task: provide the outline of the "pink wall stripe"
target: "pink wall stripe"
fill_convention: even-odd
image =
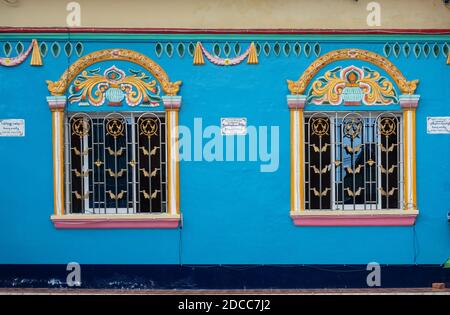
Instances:
[[[415,224],[416,215],[378,215],[374,216],[350,215],[341,216],[337,215],[324,216],[304,215],[291,215],[295,226],[301,226],[411,226]]]
[[[140,219],[138,220],[122,219],[107,220],[103,219],[85,219],[82,218],[78,219],[53,219],[54,226],[59,229],[173,229],[178,228],[180,223],[180,219]]]

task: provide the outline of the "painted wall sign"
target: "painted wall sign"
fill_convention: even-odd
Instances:
[[[221,134],[224,135],[246,135],[247,131],[247,119],[245,118],[221,118]]]
[[[25,136],[25,120],[23,119],[0,119],[0,136],[7,137],[21,137]]]
[[[427,117],[427,133],[430,134],[450,134],[450,116],[446,116],[448,117]]]

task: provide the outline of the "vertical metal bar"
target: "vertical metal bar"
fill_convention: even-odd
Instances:
[[[366,205],[367,205],[366,186],[366,142],[367,144],[366,137],[366,132],[367,124],[369,123],[370,119],[370,112],[369,114],[369,118],[363,117],[363,124],[362,131],[361,140],[363,144],[362,146],[363,152],[363,162],[362,166],[363,176],[363,186],[362,184],[363,189],[363,193],[364,199],[363,197],[364,202],[363,207],[364,210],[367,210]]]
[[[339,153],[339,161],[336,157],[335,159],[335,163],[336,161],[340,162],[337,165],[338,169],[339,167],[339,173],[337,177],[336,178],[336,193],[337,199],[339,199],[339,188],[341,184],[342,189],[343,167],[343,157],[342,150],[343,146],[342,139],[341,126],[339,116],[337,112],[334,113],[335,124],[335,128],[337,143],[337,150]],[[343,210],[343,200],[339,201],[339,200],[337,200],[336,204],[336,208],[338,211],[339,207]],[[336,163],[335,166],[336,167]]]
[[[126,115],[124,123],[125,123],[124,131],[125,129],[125,159],[126,179],[126,210],[128,215],[129,213],[129,200],[130,196],[129,189],[130,185],[129,180],[129,171],[128,173],[129,166],[128,162],[129,162],[128,150],[129,146],[128,135],[128,118],[131,121],[130,115]]]
[[[132,158],[132,162],[136,163],[136,129],[135,131],[136,125],[135,117],[134,113],[131,113],[131,134],[132,140],[131,138]],[[135,164],[131,164],[132,174],[132,190],[133,188],[132,195],[133,213],[137,213],[136,196],[136,187],[137,183],[136,174],[136,169],[139,169],[139,165]],[[127,167],[128,169],[128,164]]]
[[[95,182],[95,174],[96,172],[98,179],[96,180],[99,180],[99,170],[93,167],[92,171],[92,175],[94,179],[93,186],[93,194],[94,196],[98,196],[97,207],[97,212],[100,213],[100,183],[99,181]],[[99,118],[95,118],[95,132],[97,139],[97,144],[94,140],[93,143],[92,160],[95,161],[94,148],[98,159],[99,155],[99,144],[100,140],[99,133]],[[95,208],[96,210],[95,204],[95,200],[94,198],[93,209],[94,214],[96,213]]]
[[[397,177],[398,187],[398,209],[402,209],[403,192],[403,181],[404,183],[403,176],[403,155],[404,157],[403,148],[403,142],[402,140],[404,136],[402,130],[403,132],[403,123],[402,116],[397,114],[397,135],[398,133],[397,142],[398,143],[397,150],[398,158],[397,171],[398,179]]]
[[[96,197],[95,190],[96,192],[95,186],[94,165],[94,149],[95,143],[94,145],[95,140],[94,133],[96,128],[96,124],[94,124],[94,119],[90,118],[92,125],[91,123],[92,132],[90,132],[91,145],[89,148],[89,136],[88,139],[88,144],[87,157],[88,165],[87,169],[88,173],[88,184],[89,186],[90,177],[92,177],[92,194],[90,194],[90,198],[92,195],[92,213],[95,213],[95,205]],[[83,177],[84,175],[84,171],[82,175]],[[90,166],[89,163],[89,159],[90,161]]]
[[[377,175],[377,184],[376,186],[378,191],[377,194],[377,204],[379,209],[382,209],[382,197],[381,193],[382,183],[381,169],[382,159],[382,154],[381,149],[382,141],[381,134],[379,130],[379,122],[378,118],[376,123],[377,139],[377,159],[376,163]]]
[[[374,136],[373,123],[372,117],[370,111],[369,113],[369,120],[368,133],[369,153],[369,157],[371,160],[372,154],[373,140]],[[372,166],[365,161],[365,168],[368,164],[370,166],[368,167],[369,173],[369,186],[370,204],[370,210],[373,210],[372,189]]]
[[[118,188],[117,175],[118,170],[117,165],[117,156],[118,155],[114,154],[114,170],[115,174],[114,178],[115,186],[115,201],[116,215],[118,212]],[[117,152],[117,139],[118,138],[114,137],[114,152]]]
[[[322,200],[323,196],[322,195],[323,191],[322,182],[322,144],[322,136],[319,136],[319,209],[322,210]]]
[[[73,211],[73,207],[72,198],[73,194],[72,189],[72,178],[73,174],[72,169],[72,157],[71,124],[71,120],[69,116],[70,115],[67,115],[66,122],[66,135],[68,143],[67,147],[66,148],[66,157],[68,161],[68,169],[69,169],[66,173],[66,179],[68,182],[68,188],[66,194],[68,196],[66,202],[70,203],[69,204],[67,208],[68,213],[72,213]]]
[[[151,213],[153,212],[152,203],[152,196],[151,198],[152,192],[152,186],[151,171],[152,173],[151,164],[152,166],[151,159],[151,144],[150,137],[147,137],[148,141],[147,148],[149,153],[148,158],[148,170],[149,176],[148,174],[149,190],[149,196],[150,194],[149,201],[149,207],[150,205],[149,212]]]
[[[64,158],[65,164],[65,175],[64,179],[66,187],[66,193],[65,191],[66,199],[66,209],[67,213],[71,213],[71,199],[72,191],[70,186],[71,172],[71,145],[69,139],[70,123],[69,116],[65,114],[64,118],[65,138],[65,146],[64,150],[65,154]]]
[[[335,166],[334,161],[336,160],[335,153],[335,149],[336,143],[335,139],[336,135],[335,130],[336,126],[335,122],[335,118],[330,115],[330,145],[331,143],[330,150],[330,185],[331,190],[330,195],[331,193],[330,200],[330,210],[335,210],[336,206],[335,197],[336,184],[335,173]]]
[[[303,120],[305,130],[304,137],[304,144],[305,164],[304,168],[305,172],[305,179],[304,183],[305,195],[305,202],[304,207],[305,205],[305,210],[309,209],[310,211],[310,201],[306,196],[307,193],[309,197],[308,191],[309,193],[309,177],[307,181],[306,178],[306,173],[309,169],[309,159],[307,159],[307,156],[309,156],[309,118],[306,114],[304,117],[304,122]]]
[[[355,187],[355,165],[354,156],[355,154],[354,149],[351,155],[350,153],[351,158],[352,176],[352,182],[353,200],[353,210],[355,210],[355,202],[356,204],[355,195],[356,190]],[[354,139],[352,136],[350,142],[352,149],[354,148]]]
[[[105,160],[101,161],[101,156],[103,151],[102,149],[102,145],[104,148],[104,144],[102,140],[103,138],[103,134],[102,129],[103,123],[102,118],[98,115],[97,122],[97,136],[98,140],[97,147],[97,159],[96,164],[97,168],[98,188],[98,194],[97,192],[98,198],[98,214],[101,214],[101,208],[102,201],[101,203],[102,186],[104,191],[105,187],[105,182],[101,179],[102,178],[101,169],[102,165],[101,163]],[[103,203],[106,203],[106,199],[103,199]]]
[[[63,120],[64,148],[64,158],[63,156],[64,162],[64,171],[65,175],[63,181],[64,179],[65,191],[65,208],[67,213],[70,213],[70,203],[69,199],[70,189],[68,182],[68,177],[70,176],[69,169],[70,171],[69,164],[69,158],[67,153],[67,149],[71,147],[69,147],[67,132],[67,120],[66,115],[63,115]]]
[[[141,207],[142,203],[141,198],[141,190],[140,175],[141,177],[140,170],[141,163],[140,165],[140,153],[141,143],[140,139],[139,132],[138,132],[137,145],[137,171],[138,184],[137,182],[138,190],[138,201],[139,203],[136,209],[136,210],[139,214],[141,211]],[[140,121],[140,116],[137,120],[137,122],[135,132],[137,131],[139,131],[140,125],[139,127]]]
[[[165,111],[162,115],[164,119],[160,121],[162,125],[161,130],[164,128],[164,137],[161,137],[163,142],[160,149],[162,153],[162,149],[164,146],[164,157],[161,153],[161,158],[164,158],[164,160],[161,164],[161,177],[164,181],[164,195],[161,194],[161,203],[165,205],[164,206],[165,212],[167,212],[167,180],[162,175],[162,170],[164,166],[164,173],[167,177],[167,162],[166,164],[167,158],[167,139],[166,141],[167,136],[167,132],[166,125],[167,127],[166,120],[167,122],[166,113]],[[165,198],[163,199],[163,195]]]
[[[341,136],[340,134],[341,142],[341,160],[342,158],[341,165],[341,184],[342,190],[341,188],[342,200],[342,210],[346,209],[345,208],[345,194],[344,171],[345,170],[344,165],[345,160],[344,153],[344,121],[343,119],[339,119],[339,122],[341,126]]]
[[[389,147],[388,136],[385,136],[385,150],[386,148],[385,156],[386,164],[384,168],[385,168],[386,176],[386,191],[385,189],[386,197],[385,195],[386,201],[386,209],[390,208],[389,207],[389,177],[388,173],[389,163],[388,157],[389,153]]]
[[[104,213],[107,214],[107,199],[106,194],[107,186],[106,167],[106,134],[107,136],[106,129],[106,120],[103,116],[102,120],[103,128],[102,137],[103,135],[103,174],[104,186],[103,190],[104,196]]]
[[[311,189],[311,145],[311,127],[310,129],[311,123],[311,116],[308,120],[308,146],[307,144],[308,152],[308,186],[309,204],[308,204],[310,211],[312,208]]]
[[[157,116],[156,116],[158,124],[159,134],[159,159],[159,168],[160,188],[160,200],[161,202],[160,207],[160,211],[163,212],[162,203],[163,205],[163,189],[162,170],[162,149],[163,145],[162,134],[162,126],[160,118]],[[179,149],[177,148],[176,148],[177,150]]]
[[[90,197],[89,190],[89,178],[84,176],[85,169],[89,169],[88,162],[88,158],[86,154],[85,153],[86,147],[89,148],[88,139],[89,134],[91,134],[91,130],[90,129],[88,134],[83,136],[83,138],[80,137],[80,151],[81,157],[80,155],[81,164],[80,169],[81,175],[81,179],[83,183],[82,201],[83,207],[83,213],[86,213],[89,208],[89,201]],[[87,118],[83,117],[83,120]],[[86,193],[88,197],[87,199],[86,197]]]

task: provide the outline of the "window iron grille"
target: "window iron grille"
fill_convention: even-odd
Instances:
[[[167,208],[166,153],[166,125],[164,112],[141,113],[129,112],[95,113],[80,112],[68,114],[65,124],[65,165],[66,207],[70,213],[97,214],[165,213]]]
[[[318,112],[305,115],[305,210],[367,210],[402,209],[403,164],[401,114],[394,112],[377,112],[369,111],[364,113],[354,112]]]

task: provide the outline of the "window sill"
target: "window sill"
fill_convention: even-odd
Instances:
[[[181,223],[181,215],[155,214],[137,214],[115,215],[76,214],[60,215],[61,216],[53,215],[52,214],[51,219],[56,229],[174,229],[179,227]]]
[[[373,210],[357,211],[350,210],[342,211],[338,210],[334,211],[320,210],[306,210],[299,212],[291,212],[290,215],[295,226],[411,226],[415,224],[415,221],[418,214],[418,210]]]

